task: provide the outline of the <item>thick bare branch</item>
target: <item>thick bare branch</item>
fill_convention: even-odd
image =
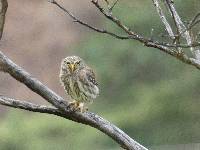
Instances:
[[[5,21],[5,17],[8,5],[7,0],[0,0],[0,40],[2,38],[3,30]]]
[[[155,6],[159,16],[161,20],[165,26],[165,28],[168,33],[170,37],[170,38],[174,40],[175,37],[172,29],[165,16],[162,10],[158,1],[159,0],[152,0],[154,5]]]
[[[66,101],[51,90],[35,78],[33,78],[30,74],[20,67],[18,66],[14,63],[1,52],[0,53],[0,64],[3,64],[3,71],[10,74],[13,77],[24,84],[33,91],[40,95],[41,96],[46,100],[52,104],[62,112],[63,112],[64,116],[61,116],[74,121],[80,123],[88,125],[97,129],[101,131],[110,137],[114,140],[124,148],[130,150],[147,150],[147,149],[131,138],[125,133],[120,129],[106,120],[99,116],[93,113],[89,112],[82,113],[78,112],[71,111],[67,106],[68,106],[68,102]]]

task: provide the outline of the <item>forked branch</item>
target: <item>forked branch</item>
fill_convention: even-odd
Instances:
[[[98,2],[98,0],[93,0],[91,1],[94,5],[108,20],[112,22],[116,25],[122,30],[124,31],[126,35],[122,36],[121,36],[109,31],[96,28],[84,22],[74,15],[68,10],[63,7],[54,0],[50,0],[51,3],[54,4],[58,7],[74,20],[78,23],[95,31],[99,33],[102,33],[107,34],[119,39],[128,40],[135,40],[140,42],[144,45],[148,47],[151,47],[159,50],[170,55],[183,62],[190,65],[194,66],[198,69],[200,69],[200,64],[196,59],[190,58],[182,51],[176,51],[177,48],[189,48],[198,47],[200,46],[200,42],[196,42],[184,44],[180,44],[176,43],[174,44],[161,42],[153,40],[150,38],[146,38],[138,34],[134,31],[133,31],[126,25],[120,20],[117,17],[113,16],[112,12],[108,11],[108,13],[103,7],[102,8]],[[165,19],[162,20],[167,28],[168,33],[169,33],[173,40],[173,35],[175,38],[175,36],[171,28],[165,17]],[[163,17],[164,15],[160,7],[158,6],[157,8],[159,12],[160,17]],[[153,0],[153,2],[156,2],[158,0]]]

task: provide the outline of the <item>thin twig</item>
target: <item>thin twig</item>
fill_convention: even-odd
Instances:
[[[199,23],[200,23],[200,19],[198,20],[196,20],[196,21],[189,25],[188,30],[192,29],[193,27]]]
[[[188,26],[188,28],[192,28],[189,26],[192,26],[200,16],[200,12],[198,12],[193,18],[190,22]]]
[[[113,4],[109,9],[109,10],[111,13],[113,9],[118,2],[120,0],[116,0]]]
[[[52,0],[48,2],[52,2],[50,3],[54,4],[62,10],[73,19],[73,22],[76,22],[86,27],[88,27],[88,28],[100,33],[107,34],[119,39],[128,39],[128,37],[126,36],[121,36],[114,33],[108,31],[104,29],[100,29],[90,25],[87,23],[83,21],[77,17],[69,11],[63,7],[54,0]]]
[[[124,30],[127,34],[132,35],[137,37],[138,35],[132,31],[131,30],[128,26],[124,25],[119,19],[111,15],[113,14],[109,12],[107,12],[103,9],[105,8],[103,8],[99,5],[98,0],[93,0],[91,1],[98,9],[105,17],[113,22],[119,27]]]

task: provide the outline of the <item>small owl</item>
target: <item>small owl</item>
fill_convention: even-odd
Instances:
[[[76,109],[74,110],[79,110],[82,112],[84,112],[87,108],[84,107],[84,103],[87,103],[92,101],[92,99],[95,99],[99,94],[99,90],[98,85],[95,78],[95,75],[92,69],[86,65],[82,59],[80,57],[76,56],[69,56],[65,58],[64,58],[61,63],[60,76],[59,74],[60,80],[60,81],[65,90],[66,90],[67,94],[71,96],[71,97],[74,101],[70,103],[70,106],[74,106],[72,107]]]

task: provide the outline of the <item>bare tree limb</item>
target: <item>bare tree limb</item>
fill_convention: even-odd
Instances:
[[[109,9],[109,10],[111,13],[113,9],[118,2],[120,0],[116,0],[113,4]]]
[[[8,5],[7,0],[0,0],[0,40],[2,38],[3,30],[5,21],[5,17]]]
[[[63,113],[65,118],[72,120],[76,122],[88,125],[97,129],[101,131],[110,137],[123,147],[124,149],[133,150],[147,150],[147,148],[146,148],[131,138],[125,133],[120,129],[106,120],[99,116],[93,113],[89,112],[83,113],[72,111],[68,108],[68,102],[66,101],[51,90],[35,78],[33,78],[30,74],[20,67],[18,66],[14,63],[1,52],[0,53],[0,64],[3,64],[4,67],[2,67],[4,72],[9,73],[12,77],[26,85],[29,88],[34,92],[35,92],[41,96],[50,103],[54,106],[59,109],[59,111]],[[18,103],[18,107],[20,103]]]
[[[174,40],[175,37],[172,29],[165,16],[159,4],[158,0],[152,0],[154,5],[155,6],[161,20],[165,26],[165,28],[168,33],[170,37],[170,38]]]
[[[140,35],[137,35],[135,32],[131,31],[131,29],[120,21],[120,20],[112,15],[112,13],[108,12],[105,11],[104,8],[103,8],[99,5],[98,0],[92,0],[91,2],[97,7],[95,8],[99,8],[98,9],[106,18],[110,20],[123,30],[128,34],[136,37]]]
[[[60,116],[61,113],[64,114],[56,108],[49,106],[39,105],[24,101],[18,100],[11,98],[10,98],[0,95],[0,104],[3,105],[11,107],[16,108],[22,109],[34,112],[46,113],[50,114],[54,114]]]

